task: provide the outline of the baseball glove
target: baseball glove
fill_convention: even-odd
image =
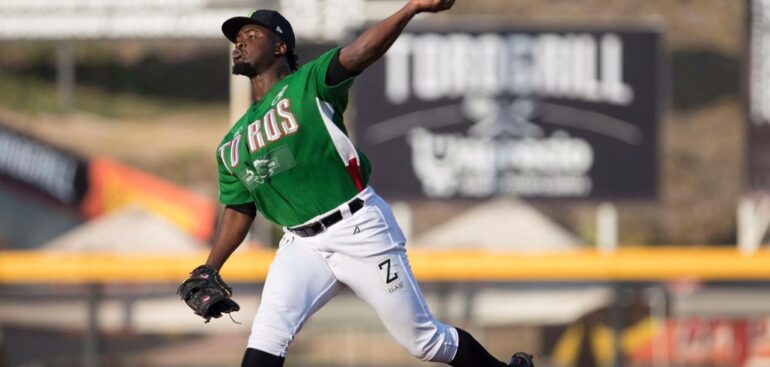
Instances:
[[[218,271],[214,267],[206,265],[201,265],[193,270],[190,274],[189,278],[182,283],[178,288],[177,293],[194,312],[205,319],[207,324],[212,317],[217,318],[221,317],[223,313],[229,313],[239,311],[240,308],[238,304],[230,298],[232,295],[232,290],[222,279]]]

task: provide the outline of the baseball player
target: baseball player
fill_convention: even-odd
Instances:
[[[254,319],[242,366],[274,367],[283,365],[289,344],[309,317],[343,289],[348,288],[374,309],[390,334],[415,357],[459,367],[534,366],[531,355],[517,352],[508,364],[495,359],[466,331],[437,321],[430,312],[410,268],[405,248],[405,239],[388,205],[368,184],[371,168],[369,161],[349,140],[343,118],[348,100],[348,91],[356,76],[385,53],[411,19],[418,13],[443,11],[452,7],[454,0],[410,0],[403,8],[370,28],[349,45],[331,50],[300,67],[294,53],[295,39],[291,24],[277,11],[259,10],[247,17],[233,17],[222,24],[223,33],[235,46],[233,53],[233,73],[250,77],[255,101],[222,140],[217,151],[220,201],[225,205],[214,244],[206,263],[195,269],[179,289],[180,295],[193,310],[208,320],[239,309],[218,271],[243,240],[257,213],[284,227],[284,234],[266,279],[259,309]]]

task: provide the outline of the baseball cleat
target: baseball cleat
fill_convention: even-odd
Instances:
[[[513,356],[507,366],[510,367],[534,367],[533,356],[527,353],[521,352],[516,352]]]

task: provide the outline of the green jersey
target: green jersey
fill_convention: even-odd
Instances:
[[[371,169],[368,159],[354,147],[349,138],[342,117],[348,101],[348,91],[353,82],[353,77],[330,87],[325,83],[328,66],[338,50],[333,49],[303,66],[271,87],[262,99],[254,103],[224,137],[217,151],[219,183],[219,200],[226,205],[254,203],[258,211],[266,218],[280,225],[289,227],[301,224],[346,202],[366,187]]]

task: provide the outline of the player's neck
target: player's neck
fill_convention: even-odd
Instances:
[[[286,63],[274,63],[273,65],[262,73],[251,78],[251,84],[255,100],[258,101],[262,99],[266,95],[270,88],[285,77],[291,74],[291,70]]]

